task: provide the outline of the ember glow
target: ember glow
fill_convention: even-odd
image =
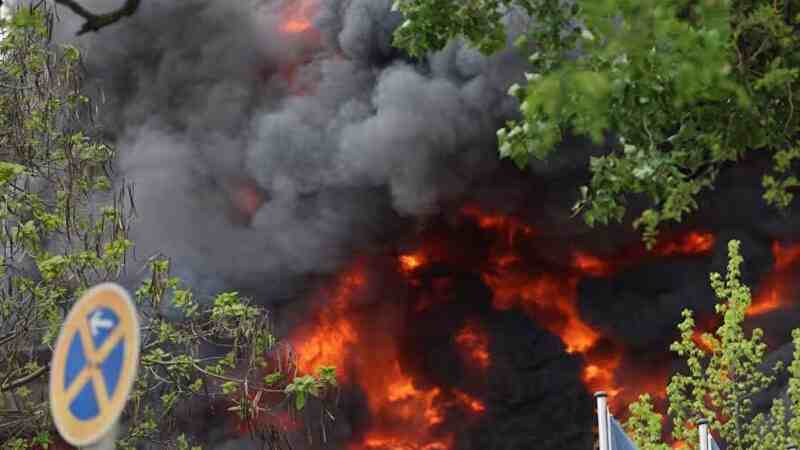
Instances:
[[[291,0],[289,5],[284,15],[284,20],[281,26],[281,30],[285,33],[294,34],[303,33],[313,29],[312,19],[319,7],[318,0]]]
[[[661,256],[674,256],[679,255],[683,256],[692,255],[700,255],[709,254],[715,243],[715,238],[712,233],[704,232],[691,232],[676,239],[657,244],[653,252]]]
[[[483,413],[486,409],[485,405],[480,401],[465,393],[461,391],[456,390],[454,392],[456,399],[475,413]]]
[[[465,217],[475,220],[482,229],[499,231],[503,232],[506,237],[508,245],[513,245],[516,235],[522,235],[529,238],[534,235],[535,231],[532,227],[513,217],[500,214],[488,214],[473,206],[468,206],[461,209],[461,214]]]
[[[399,261],[401,268],[404,272],[412,272],[416,269],[422,266],[425,261],[424,255],[420,254],[408,254],[399,256]]]
[[[489,368],[490,362],[490,358],[488,337],[485,331],[476,323],[467,323],[459,332],[454,339],[461,351],[463,357],[471,364],[483,369]]]
[[[786,270],[791,268],[800,261],[800,244],[790,245],[786,246],[782,245],[778,241],[774,241],[772,247],[772,251],[775,261],[773,270],[780,271]]]
[[[613,269],[609,263],[600,258],[590,254],[577,251],[573,255],[573,266],[582,272],[583,272],[592,276],[602,277],[611,275],[613,273]]]

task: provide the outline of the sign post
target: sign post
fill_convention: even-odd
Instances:
[[[134,306],[127,292],[117,284],[103,283],[87,291],[69,312],[57,339],[52,358],[49,391],[51,413],[59,433],[70,444],[77,447],[92,447],[100,444],[107,448],[113,448],[113,431],[127,401],[136,376],[140,348],[139,320]]]
[[[609,440],[609,429],[608,425],[609,421],[608,415],[607,394],[601,391],[594,394],[597,404],[599,442],[600,450],[609,450],[610,445]]]
[[[698,431],[700,443],[699,450],[710,450],[709,447],[708,421],[705,419],[701,419],[697,421],[698,427]]]

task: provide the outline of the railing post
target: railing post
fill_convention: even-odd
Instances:
[[[701,419],[697,421],[698,427],[698,431],[700,443],[700,450],[709,450],[709,442],[708,421],[705,419]]]
[[[597,405],[598,427],[600,450],[610,450],[608,418],[607,394],[603,391],[595,393],[595,396]]]

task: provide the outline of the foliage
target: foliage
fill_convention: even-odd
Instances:
[[[680,338],[670,347],[685,363],[685,370],[672,376],[667,389],[668,413],[673,425],[672,433],[675,440],[682,441],[691,449],[697,448],[696,420],[700,418],[708,418],[710,430],[732,450],[768,450],[784,449],[791,439],[796,443],[800,433],[800,329],[793,331],[795,349],[794,358],[789,368],[789,405],[780,398],[774,399],[769,412],[753,411],[753,398],[763,394],[775,382],[775,375],[785,368],[780,364],[764,369],[766,346],[762,339],[763,331],[757,328],[747,334],[743,326],[746,311],[751,302],[750,288],[740,282],[742,257],[739,252],[739,241],[730,241],[729,246],[729,262],[725,279],[716,273],[711,275],[711,285],[719,301],[716,308],[722,324],[712,333],[703,333],[698,341],[698,332],[691,311],[685,310],[683,314],[684,320],[679,324]],[[645,396],[630,406],[631,416],[626,425],[634,440],[641,448],[654,450],[668,448],[660,442],[661,416],[654,412],[649,396]]]
[[[292,382],[285,387],[284,392],[293,395],[295,399],[295,406],[297,410],[302,410],[309,396],[320,397],[324,397],[326,390],[336,387],[337,384],[335,372],[335,368],[331,367],[320,367],[317,376],[306,375],[299,377],[295,377]]]
[[[81,90],[80,52],[74,47],[55,48],[49,41],[51,15],[44,5],[22,8],[0,26],[5,33],[0,41],[0,361],[0,448],[18,449],[45,447],[55,442],[56,433],[51,422],[46,394],[49,353],[67,311],[84,290],[99,282],[125,279],[125,270],[134,264],[129,255],[134,243],[127,237],[134,210],[129,185],[112,187],[112,169],[115,153],[112,147],[96,140],[91,114],[93,106]],[[142,355],[135,387],[122,422],[125,426],[116,447],[123,450],[150,446],[190,450],[192,446],[186,436],[177,434],[172,418],[176,409],[193,401],[223,405],[244,424],[252,424],[259,415],[276,414],[290,395],[303,391],[322,399],[336,384],[330,370],[306,377],[312,390],[292,390],[286,382],[297,370],[271,332],[267,312],[233,292],[222,293],[210,300],[195,297],[189,288],[170,274],[170,261],[160,257],[149,260],[150,275],[133,295],[142,321]],[[266,373],[279,374],[264,380]]]
[[[661,442],[663,430],[662,423],[663,416],[655,411],[649,394],[644,394],[640,396],[639,400],[629,405],[630,416],[625,425],[629,431],[632,439],[637,445],[640,450],[669,450],[669,446]]]
[[[613,132],[612,148],[606,155],[589,160],[592,177],[574,208],[591,225],[623,221],[631,197],[647,198],[649,204],[634,222],[648,244],[652,244],[662,223],[681,220],[698,208],[697,195],[712,187],[720,170],[751,155],[769,154],[774,165],[763,176],[764,200],[783,209],[793,201],[793,191],[800,185],[796,173],[800,147],[797,142],[800,115],[795,110],[795,100],[800,94],[800,5],[793,0],[521,0],[396,0],[395,5],[408,19],[395,33],[395,44],[417,56],[443,47],[448,41],[459,36],[486,53],[505,47],[504,20],[523,11],[531,20],[527,30],[514,41],[518,49],[529,56],[530,68],[523,85],[513,85],[509,93],[519,99],[521,117],[506,124],[498,133],[500,155],[523,167],[533,158],[546,158],[568,132],[589,136],[600,144]]]

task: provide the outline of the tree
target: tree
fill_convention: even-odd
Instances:
[[[683,321],[679,324],[680,338],[670,347],[685,363],[685,370],[672,376],[667,389],[669,407],[667,412],[672,422],[674,439],[685,442],[689,449],[697,448],[697,431],[694,425],[699,418],[709,419],[709,428],[732,450],[782,450],[791,442],[800,442],[800,347],[800,328],[793,331],[794,357],[788,369],[789,375],[788,404],[781,398],[774,399],[768,412],[753,411],[753,399],[773,384],[777,373],[786,369],[780,363],[764,371],[764,358],[767,346],[762,340],[763,332],[758,328],[747,334],[743,326],[746,311],[751,301],[750,289],[741,283],[739,241],[730,241],[729,246],[729,262],[725,279],[716,273],[711,275],[711,285],[718,300],[716,309],[722,324],[712,333],[702,333],[702,346],[696,340],[698,333],[690,310],[683,311]],[[625,425],[634,440],[644,450],[665,450],[669,447],[661,442],[661,416],[654,411],[649,395],[644,395],[630,407],[631,416]]]
[[[0,446],[4,449],[43,448],[55,439],[46,398],[46,381],[53,342],[68,310],[84,290],[101,281],[117,280],[136,267],[129,254],[134,245],[127,237],[135,212],[129,185],[113,185],[112,170],[116,150],[93,137],[99,135],[92,122],[93,105],[81,90],[80,52],[72,46],[54,47],[49,41],[51,13],[43,4],[19,9],[0,26],[4,33],[0,43],[0,362]],[[303,410],[309,396],[324,398],[337,385],[333,368],[323,368],[319,374],[298,374],[284,346],[280,345],[270,331],[267,312],[231,291],[208,299],[196,296],[177,278],[171,276],[169,260],[160,256],[149,259],[150,274],[133,296],[142,320],[142,353],[139,375],[124,418],[126,424],[117,447],[131,450],[151,441],[158,448],[188,448],[188,441],[171,426],[170,414],[181,404],[199,399],[206,403],[217,403],[246,424],[259,424],[255,417],[275,414],[288,403],[293,411]],[[281,431],[265,424],[262,430],[272,441],[280,439]]]
[[[532,20],[526,31],[514,40],[518,50],[529,56],[530,70],[523,85],[513,85],[509,93],[520,100],[520,116],[498,131],[499,153],[524,168],[532,158],[546,158],[568,132],[591,137],[598,144],[613,133],[612,148],[607,155],[590,158],[591,182],[580,188],[581,198],[574,208],[590,226],[623,221],[631,196],[648,198],[648,205],[633,223],[650,245],[663,222],[680,221],[698,208],[697,195],[713,186],[719,171],[748,157],[767,154],[774,160],[770,170],[762,176],[765,201],[780,208],[788,207],[800,182],[795,174],[800,151],[797,139],[800,116],[795,109],[795,100],[800,94],[800,2],[787,0],[539,0],[396,0],[395,5],[407,19],[396,31],[395,44],[417,57],[442,48],[452,39],[460,37],[487,54],[505,47],[504,17],[523,14]]]
[[[132,15],[138,10],[141,0],[126,0],[125,4],[113,11],[102,14],[93,13],[74,0],[55,0],[55,2],[65,6],[85,20],[84,24],[77,33],[79,35],[89,32],[96,32],[103,28],[113,24],[128,16]]]

